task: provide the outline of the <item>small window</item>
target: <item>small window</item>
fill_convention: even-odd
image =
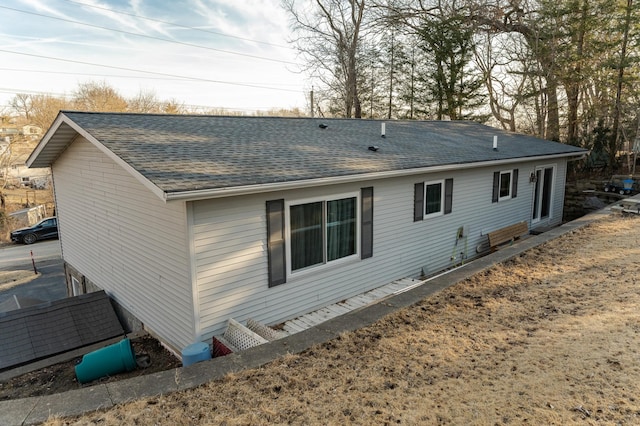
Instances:
[[[290,271],[294,272],[349,257],[357,253],[358,229],[358,196],[343,198],[317,201],[301,204],[290,204],[288,212],[289,218],[288,222],[290,239]]]
[[[421,221],[427,218],[452,213],[453,195],[453,178],[443,180],[427,182],[419,182],[414,185],[414,221]]]
[[[511,170],[494,172],[493,177],[493,190],[492,201],[494,203],[517,197],[518,181],[518,169]]]
[[[500,172],[500,177],[499,198],[500,200],[504,199],[511,198],[511,171],[504,172]]]
[[[425,183],[425,217],[432,216],[441,215],[444,201],[443,181],[436,182],[431,182]]]
[[[83,293],[82,291],[82,287],[80,281],[75,277],[71,277],[72,285],[72,296],[77,296]]]

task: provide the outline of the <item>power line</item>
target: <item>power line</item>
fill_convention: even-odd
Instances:
[[[274,109],[280,109],[279,107],[267,106],[239,107],[233,107],[211,106],[203,105],[187,104],[177,101],[182,106],[192,111],[220,110],[237,111],[252,111]],[[0,87],[0,93],[10,94],[14,95],[18,94],[39,95],[43,95],[61,98],[66,98],[70,100],[74,97],[72,94],[63,94],[51,92],[17,89]],[[8,104],[0,104],[0,107],[10,108],[13,106],[7,103]],[[167,101],[160,101],[161,103]]]
[[[153,80],[172,81],[183,81],[186,79],[190,79],[190,77],[176,77],[172,78],[164,77],[135,76],[131,75],[103,74],[74,72],[56,71],[43,70],[43,69],[36,70],[30,69],[10,68],[0,67],[0,71],[18,72],[25,73],[40,73],[45,74],[68,75],[73,75],[95,77],[110,77],[114,78],[137,79]],[[238,84],[245,84],[260,87],[266,84],[273,86],[298,86],[298,84],[290,83],[272,83],[250,82],[238,82]],[[141,73],[146,71],[137,71]]]
[[[61,98],[69,98],[70,95],[51,92],[36,91],[32,90],[27,90],[7,88],[0,88],[0,93],[13,94],[21,93],[25,94],[34,95],[46,95]]]
[[[173,74],[157,72],[140,70],[125,67],[121,67],[75,60],[59,58],[48,56],[18,52],[2,49],[0,49],[0,52],[8,53],[12,54],[39,58],[64,62],[71,63],[94,66],[113,69],[128,71],[181,79],[187,81],[197,81],[246,87],[270,90],[284,91],[298,93],[299,91],[295,90],[278,88],[251,84],[240,83],[225,81],[208,79],[196,77],[190,77]]]
[[[108,8],[89,4],[72,0],[62,0],[67,2],[92,8],[103,10],[136,18],[164,24],[209,34],[222,36],[235,39],[281,48],[290,49],[294,49],[291,47],[267,42],[253,39],[236,36],[190,26],[188,26],[176,23],[143,16],[123,11]]]
[[[115,29],[63,18],[13,8],[5,6],[0,6],[0,9],[10,10],[15,12],[27,14],[51,19],[104,30],[111,31],[118,33],[140,37],[166,42],[185,46],[192,47],[214,51],[222,53],[262,60],[293,65],[298,65],[294,62],[288,61],[253,55],[220,49],[174,40],[127,31]]]

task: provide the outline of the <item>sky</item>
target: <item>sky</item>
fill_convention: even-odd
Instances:
[[[177,100],[189,108],[198,110],[223,108],[247,113],[283,108],[307,109],[305,94],[312,89],[300,70],[299,61],[291,44],[288,17],[278,0],[3,0],[0,4],[0,105],[4,106],[18,93],[70,96],[80,83],[105,82],[127,99],[141,92],[153,92],[159,100]]]

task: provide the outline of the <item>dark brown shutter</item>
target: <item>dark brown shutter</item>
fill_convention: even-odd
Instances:
[[[516,198],[517,196],[518,173],[518,169],[514,169],[512,173],[512,187],[511,194],[512,198]]]
[[[493,179],[493,188],[492,201],[493,203],[498,202],[499,197],[500,185],[500,172],[494,172]]]
[[[423,220],[424,216],[424,182],[414,184],[414,222]]]
[[[268,267],[269,287],[277,286],[286,282],[286,264],[285,241],[284,235],[285,231],[284,199],[267,201],[266,205],[267,221],[267,239],[268,261]]]
[[[369,258],[373,256],[373,187],[361,188],[361,259]]]
[[[450,178],[445,180],[445,189],[444,210],[444,214],[448,214],[452,212],[452,202],[453,184],[453,180],[454,179]]]

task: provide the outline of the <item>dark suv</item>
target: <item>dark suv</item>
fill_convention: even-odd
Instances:
[[[10,235],[12,241],[18,243],[31,244],[39,240],[58,238],[57,217],[51,217],[42,220],[36,224],[30,227],[22,228],[12,231]]]

